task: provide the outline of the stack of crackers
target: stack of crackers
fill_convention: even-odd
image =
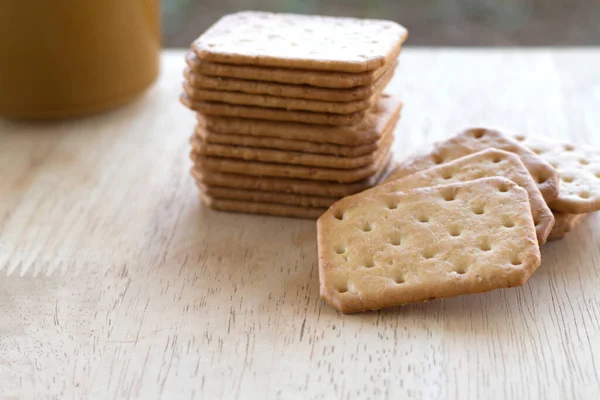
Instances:
[[[192,44],[192,50],[186,57],[184,92],[181,97],[183,104],[197,113],[197,124],[191,140],[193,167],[192,171],[206,203],[215,209],[308,218],[316,218],[340,198],[374,186],[384,178],[391,167],[393,134],[402,106],[400,100],[383,92],[394,73],[400,51],[407,34],[403,27],[391,21],[367,20],[258,12],[242,12],[223,17]]]
[[[512,138],[495,130],[477,128],[464,131],[446,141],[435,144],[429,153],[413,156],[399,164],[384,184],[343,199],[332,206],[317,222],[321,296],[341,311],[349,313],[523,285],[541,263],[540,247],[548,240],[562,238],[588,213],[600,209],[600,150],[586,147],[529,138],[519,135]]]

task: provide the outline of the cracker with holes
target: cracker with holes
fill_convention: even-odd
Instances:
[[[300,151],[290,151],[231,145],[222,145],[206,143],[200,138],[196,136],[191,136],[190,141],[192,147],[197,153],[204,156],[221,157],[232,159],[266,162],[279,164],[300,165],[344,169],[350,169],[362,167],[375,163],[383,154],[389,152],[391,146],[393,141],[393,135],[390,134],[385,137],[380,148],[369,154],[352,157],[341,157],[336,155],[316,154]]]
[[[540,264],[540,253],[526,190],[504,178],[494,177],[465,182],[397,192],[391,182],[343,199],[332,206],[317,221],[320,288],[321,296],[344,314],[491,290],[523,285]]]
[[[186,61],[190,69],[190,73],[213,77],[220,79],[232,79],[288,85],[296,85],[306,87],[332,89],[356,89],[375,84],[395,67],[397,63],[396,59],[399,53],[399,48],[397,54],[393,55],[392,60],[389,64],[376,69],[360,73],[351,73],[332,71],[311,70],[243,65],[217,63],[201,60],[193,53],[187,53]],[[192,81],[194,77],[186,78]]]
[[[541,194],[526,168],[516,154],[491,148],[481,151],[404,177],[395,181],[393,173],[387,181],[394,181],[393,188],[397,191],[404,191],[416,188],[459,182],[464,182],[486,177],[500,176],[510,180],[527,191],[531,208],[531,212],[536,228],[539,245],[544,244],[554,224],[554,218],[551,211],[546,204]]]
[[[375,103],[380,93],[375,94],[369,98],[356,100],[345,102],[336,102],[320,100],[284,97],[260,94],[255,94],[206,89],[200,89],[192,87],[189,83],[185,82],[183,86],[186,93],[191,99],[200,101],[217,102],[236,105],[262,107],[278,109],[308,111],[332,113],[337,114],[349,114],[370,109]]]
[[[220,171],[208,170],[196,165],[191,169],[191,173],[197,181],[203,185],[223,187],[246,190],[257,190],[271,192],[289,193],[303,195],[327,196],[342,197],[357,193],[375,185],[385,178],[395,164],[391,160],[391,156],[388,156],[381,167],[372,175],[362,180],[348,183],[341,183],[330,181],[319,181],[308,179],[299,179],[261,176],[260,179],[248,179],[248,175],[229,173],[225,173]]]
[[[193,43],[192,48],[198,57],[203,60],[228,64],[252,65],[359,73],[376,69],[389,64],[397,54],[407,35],[406,29],[395,22],[377,20],[255,12],[247,11],[224,16]]]
[[[555,168],[560,178],[560,190],[557,198],[549,204],[552,210],[573,214],[587,213],[600,210],[600,149],[584,145],[568,143],[563,143],[546,138],[526,137],[518,134],[515,138]]]
[[[481,128],[468,129],[445,141],[435,143],[430,153],[411,157],[399,165],[394,173],[395,178],[399,178],[470,154],[489,148],[494,148],[517,154],[535,181],[544,199],[548,204],[558,197],[558,175],[552,166],[530,150],[516,141],[498,131]]]
[[[345,126],[334,126],[316,125],[294,122],[269,121],[252,118],[237,118],[204,114],[197,114],[199,126],[210,131],[225,134],[245,135],[255,137],[274,138],[292,140],[300,140],[318,143],[325,143],[346,146],[357,146],[376,142],[387,132],[393,130],[399,118],[402,107],[402,103],[398,98],[384,93],[380,98],[377,104],[373,109],[366,112],[365,118],[355,125]]]
[[[241,79],[206,75],[198,72],[188,67],[184,70],[184,76],[192,89],[202,89],[219,90],[229,92],[238,92],[274,96],[288,98],[308,99],[337,102],[345,102],[368,99],[375,94],[381,92],[394,75],[395,64],[388,67],[384,74],[372,83],[356,87],[341,89],[317,87],[305,84],[286,84],[250,79]],[[242,67],[246,73],[246,68]]]

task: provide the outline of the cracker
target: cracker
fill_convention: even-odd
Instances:
[[[234,200],[214,198],[201,193],[201,200],[210,207],[216,210],[222,211],[279,216],[307,219],[316,219],[327,209],[323,208],[313,208],[281,204],[263,203],[239,200]]]
[[[374,153],[375,162],[358,168],[348,169],[341,169],[321,167],[270,163],[266,162],[238,160],[226,158],[208,156],[204,156],[192,149],[190,157],[194,163],[198,165],[203,169],[222,172],[254,176],[259,177],[264,176],[331,181],[344,183],[353,182],[368,178],[376,173],[384,163],[389,153],[389,148],[382,147]]]
[[[198,136],[191,136],[190,141],[192,147],[197,154],[210,157],[220,157],[239,160],[264,162],[289,165],[297,165],[343,169],[354,169],[371,165],[381,157],[383,152],[387,152],[391,147],[394,135],[387,135],[382,141],[381,147],[373,153],[354,157],[343,157],[332,155],[315,154],[299,151],[287,151],[271,149],[236,146],[209,144],[205,143]]]
[[[390,81],[394,74],[395,70],[394,65],[391,65],[381,77],[377,79],[374,83],[349,89],[340,89],[322,88],[306,85],[301,85],[285,84],[252,80],[216,77],[195,73],[188,67],[185,68],[184,75],[190,86],[195,89],[207,89],[224,91],[266,95],[289,98],[318,100],[334,102],[347,102],[367,99],[376,93],[380,93]]]
[[[447,297],[523,285],[540,264],[540,254],[526,190],[504,178],[494,177],[459,183],[400,192],[394,191],[394,181],[343,199],[331,207],[317,222],[320,291],[322,298],[344,313],[372,310]]]
[[[556,141],[546,138],[527,137],[523,135],[518,135],[514,137],[522,144],[527,147],[555,168],[560,178],[560,190],[557,198],[549,204],[551,209],[567,213],[578,214],[587,213],[600,210],[600,149],[589,146]]]
[[[525,166],[516,154],[490,148],[410,175],[394,181],[394,187],[396,191],[405,191],[416,188],[469,181],[486,177],[492,177],[497,176],[507,178],[527,191],[532,215],[536,229],[539,245],[544,244],[554,224],[554,218],[551,212]],[[385,181],[388,182],[394,180],[394,173]]]
[[[204,101],[191,99],[185,92],[180,97],[181,102],[190,109],[204,114],[240,118],[248,118],[278,121],[299,122],[310,124],[339,125],[350,125],[359,123],[365,118],[365,111],[360,111],[347,114],[336,114],[324,112],[318,112],[294,110],[288,110],[272,108],[266,108],[255,106],[236,105],[217,102]]]
[[[336,155],[346,157],[355,157],[371,153],[375,151],[380,147],[381,139],[375,142],[363,145],[355,146],[351,146],[312,142],[311,141],[283,139],[271,137],[265,137],[230,134],[225,134],[208,130],[199,125],[196,129],[195,134],[201,138],[204,142],[212,144],[231,145],[236,145],[250,147],[268,148],[293,151],[304,151],[310,153]],[[388,132],[382,135],[392,134],[388,128]]]
[[[554,226],[548,237],[550,241],[562,239],[583,221],[588,214],[573,214],[565,213],[558,211],[554,211],[553,214],[554,214],[555,222]]]
[[[275,192],[293,193],[297,194],[322,196],[343,197],[365,190],[377,184],[386,177],[395,164],[391,160],[391,154],[381,167],[380,167],[376,173],[369,177],[360,181],[349,183],[342,183],[327,181],[319,181],[304,179],[296,179],[269,177],[262,177],[255,179],[251,179],[246,175],[226,173],[208,170],[196,165],[190,170],[195,179],[205,185],[210,185],[241,189],[259,190]]]
[[[392,21],[316,16],[246,11],[224,16],[193,43],[192,48],[200,59],[230,64],[255,65],[358,73],[379,68],[389,63],[407,37],[406,28]]]
[[[322,208],[326,209],[334,203],[339,200],[339,197],[315,196],[276,192],[272,192],[257,190],[238,189],[232,188],[213,186],[206,186],[197,180],[197,185],[202,192],[212,198],[238,200],[262,203],[271,203],[292,205],[304,207],[317,208]]]
[[[547,203],[555,199],[558,195],[558,176],[553,167],[528,149],[500,132],[495,130],[480,128],[468,129],[445,141],[433,144],[433,149],[430,153],[411,157],[400,164],[393,175],[397,178],[453,160],[491,147],[517,154],[527,168]]]
[[[222,133],[266,137],[274,137],[284,139],[314,141],[312,142],[346,145],[360,145],[377,141],[385,131],[396,124],[399,118],[402,105],[400,100],[390,95],[383,93],[375,107],[367,113],[365,118],[356,125],[346,126],[333,126],[315,125],[292,122],[283,122],[267,121],[256,119],[236,118],[197,114],[199,124],[209,130]]]
[[[316,88],[343,89],[355,88],[373,84],[385,74],[396,67],[399,50],[390,64],[371,71],[360,73],[349,73],[325,71],[315,71],[285,68],[261,67],[246,65],[239,65],[214,63],[199,59],[193,52],[186,55],[186,61],[191,71],[195,74],[200,74],[222,78],[230,78],[286,84],[299,85]]]
[[[192,100],[208,101],[212,101],[236,105],[251,106],[291,110],[322,112],[338,114],[348,114],[369,109],[375,104],[375,95],[368,99],[358,100],[347,102],[335,102],[319,100],[290,98],[258,94],[253,94],[238,92],[232,92],[193,88],[186,81],[183,86],[186,93]]]

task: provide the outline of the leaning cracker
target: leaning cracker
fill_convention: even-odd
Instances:
[[[558,196],[558,177],[554,168],[535,154],[517,142],[504,135],[499,131],[481,128],[472,128],[461,132],[457,135],[445,141],[434,144],[433,149],[429,154],[420,155],[412,157],[400,164],[394,173],[395,177],[399,178],[430,167],[489,148],[495,148],[517,154],[527,168],[547,203],[549,203]]]
[[[536,229],[539,246],[545,243],[554,224],[554,218],[551,211],[548,207],[525,166],[516,154],[490,148],[413,174],[395,180],[394,173],[385,182],[395,181],[392,186],[396,191],[405,191],[416,188],[469,181],[481,178],[497,176],[507,178],[527,191],[529,197],[530,209]]]
[[[389,83],[394,74],[395,65],[390,65],[383,75],[374,82],[366,85],[345,89],[324,88],[307,85],[284,84],[273,82],[223,77],[217,77],[201,74],[193,71],[187,66],[184,71],[184,75],[186,79],[193,88],[197,88],[258,94],[292,98],[307,99],[341,102],[361,100],[370,98],[374,94],[382,91],[385,86]]]
[[[327,181],[318,181],[306,179],[281,178],[273,177],[261,177],[258,179],[249,179],[247,175],[236,174],[207,170],[197,165],[191,169],[191,173],[197,181],[205,185],[220,186],[239,189],[261,190],[266,191],[291,193],[295,194],[323,196],[342,197],[357,193],[376,185],[386,177],[395,164],[391,161],[391,154],[380,167],[375,174],[365,179],[356,182],[346,183],[342,183]]]
[[[230,78],[287,84],[304,85],[318,88],[343,89],[348,89],[372,84],[378,80],[385,74],[396,67],[396,59],[400,51],[398,48],[398,52],[389,64],[374,70],[358,73],[349,73],[329,71],[318,71],[286,68],[264,67],[257,67],[249,65],[238,65],[217,63],[200,60],[194,52],[186,54],[186,60],[191,72],[221,78]]]
[[[526,191],[505,178],[495,177],[460,183],[396,192],[392,182],[343,199],[331,207],[317,222],[320,289],[321,297],[344,313],[350,313],[496,289],[523,285],[540,264],[540,254]]]
[[[283,204],[315,208],[327,208],[340,199],[337,197],[315,196],[294,194],[277,192],[271,192],[256,190],[250,190],[213,186],[206,186],[197,181],[197,185],[202,192],[212,198],[248,201],[262,203],[270,203]]]
[[[312,154],[300,151],[286,151],[271,149],[209,144],[205,143],[202,139],[196,136],[191,136],[190,141],[192,147],[196,153],[203,156],[218,157],[241,160],[274,163],[278,164],[310,166],[343,169],[353,169],[363,167],[374,163],[381,156],[381,152],[385,151],[391,147],[394,136],[389,134],[382,142],[380,149],[370,154],[353,157],[343,157],[319,154]]]
[[[560,178],[560,190],[557,198],[549,204],[551,209],[566,213],[581,214],[600,210],[600,149],[580,144],[563,143],[546,138],[526,137],[518,134],[515,139],[535,153],[555,168]]]
[[[548,241],[558,240],[563,238],[582,222],[588,214],[571,214],[565,213],[558,211],[554,211],[555,224],[553,228],[548,237]]]
[[[230,64],[258,65],[279,67],[350,72],[358,73],[379,68],[389,63],[397,52],[406,38],[407,32],[405,28],[392,21],[272,13],[246,11],[224,16],[193,43],[192,48],[200,59]]]
[[[349,146],[314,142],[302,140],[294,140],[269,137],[229,134],[225,134],[208,130],[199,125],[195,130],[195,134],[207,143],[225,145],[234,145],[294,151],[301,151],[309,153],[335,155],[345,157],[355,157],[371,153],[380,147],[382,139],[372,143],[356,146]],[[389,129],[383,136],[391,134]]]
[[[291,98],[267,95],[246,93],[194,88],[189,83],[184,82],[184,90],[188,97],[194,101],[219,102],[234,105],[261,107],[289,110],[294,110],[341,114],[348,114],[366,110],[372,107],[375,103],[375,94],[370,98],[346,102],[335,102],[320,100]]]
[[[350,125],[358,123],[364,119],[365,111],[360,111],[347,114],[335,114],[324,112],[318,112],[294,110],[289,110],[251,106],[236,105],[217,102],[196,100],[192,99],[184,92],[180,97],[181,102],[190,109],[204,114],[240,118],[248,118],[278,121],[299,122],[310,124],[339,125]]]
[[[299,140],[345,145],[360,145],[377,141],[385,132],[396,124],[399,118],[402,105],[400,100],[384,92],[375,107],[366,113],[365,118],[356,125],[344,126],[336,126],[316,125],[293,122],[267,121],[258,119],[234,118],[212,115],[197,114],[198,121],[201,126],[212,131],[222,133]]]
[[[313,208],[289,205],[281,204],[263,203],[248,201],[213,198],[204,194],[200,194],[203,202],[215,210],[224,211],[266,215],[290,217],[306,219],[317,219],[326,209],[324,208]]]

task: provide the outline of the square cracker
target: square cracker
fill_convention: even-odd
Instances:
[[[600,149],[589,146],[556,141],[546,138],[539,138],[520,135],[516,135],[515,139],[535,153],[555,168],[560,178],[560,188],[557,199],[549,203],[551,209],[567,213],[578,214],[587,213],[600,210]]]
[[[198,181],[197,184],[202,193],[212,198],[236,200],[264,203],[284,204],[305,207],[326,209],[334,203],[339,200],[339,197],[333,197],[295,194],[278,192],[273,192],[258,190],[239,189],[216,186],[207,186]]]
[[[186,61],[192,73],[213,76],[219,78],[231,78],[287,84],[301,85],[313,88],[348,89],[372,84],[385,74],[396,67],[399,50],[389,65],[385,65],[377,69],[360,73],[349,73],[330,71],[315,71],[298,69],[267,67],[258,67],[247,65],[240,65],[216,63],[201,60],[193,53],[188,53]]]
[[[201,138],[205,143],[225,145],[237,145],[242,146],[294,151],[301,151],[309,153],[335,155],[345,157],[354,157],[372,153],[380,147],[382,140],[381,138],[376,142],[355,146],[340,145],[299,140],[282,139],[273,137],[265,137],[244,135],[228,134],[221,133],[208,130],[198,125],[195,131],[195,135]],[[383,136],[392,134],[393,129],[389,129]]]
[[[389,134],[382,139],[381,145],[375,152],[365,155],[354,157],[342,157],[333,155],[313,154],[301,151],[290,151],[250,147],[212,144],[205,143],[201,138],[194,136],[190,137],[190,142],[195,152],[203,156],[218,157],[249,161],[267,162],[278,164],[311,166],[341,169],[353,169],[362,167],[375,163],[381,156],[382,152],[390,151],[394,136]]]
[[[540,264],[540,254],[526,191],[505,178],[495,177],[460,183],[396,192],[392,182],[343,199],[334,205],[317,220],[320,291],[322,298],[344,313],[350,313],[496,289],[523,285]],[[506,221],[510,221],[512,226],[506,227]]]
[[[464,182],[487,177],[497,176],[507,178],[527,191],[530,205],[530,209],[536,229],[539,246],[545,243],[554,224],[554,218],[536,185],[525,166],[516,154],[492,148],[484,150],[407,176],[397,180],[392,173],[385,182],[395,181],[392,186],[396,191],[406,191],[411,189],[460,182]]]
[[[277,121],[299,122],[309,124],[340,125],[352,125],[361,122],[365,116],[365,111],[359,111],[347,114],[336,114],[325,112],[320,112],[266,108],[255,106],[238,105],[209,101],[195,100],[189,97],[186,93],[182,93],[179,100],[187,107],[192,110],[203,114],[230,117]]]
[[[209,156],[205,156],[192,149],[190,156],[191,160],[203,169],[222,172],[246,175],[257,177],[265,176],[304,179],[309,179],[323,181],[332,181],[344,183],[354,182],[365,179],[377,173],[386,162],[390,153],[390,146],[379,148],[373,155],[374,162],[370,164],[356,168],[348,169],[342,169],[323,167],[272,163],[268,162],[239,160],[227,158]]]
[[[301,84],[285,84],[255,80],[242,79],[223,77],[215,77],[194,72],[188,67],[185,68],[184,73],[185,78],[193,88],[207,89],[248,93],[300,99],[309,99],[336,102],[344,102],[368,99],[373,95],[382,91],[385,86],[389,83],[394,74],[395,65],[391,65],[382,76],[372,83],[352,88],[344,89],[323,88]]]
[[[199,124],[205,128],[215,132],[233,134],[266,137],[274,137],[284,139],[299,140],[353,146],[376,142],[385,132],[396,124],[399,118],[402,107],[402,101],[384,92],[375,107],[367,112],[365,118],[355,125],[345,126],[336,126],[316,125],[293,122],[267,121],[258,119],[234,118],[212,115],[197,114]]]
[[[563,238],[582,222],[588,214],[573,214],[565,213],[558,211],[554,211],[555,224],[553,228],[548,237],[548,241],[558,240]]]
[[[240,189],[261,190],[265,191],[291,193],[295,194],[308,195],[340,197],[351,195],[374,186],[386,177],[395,164],[391,160],[391,154],[378,170],[373,175],[360,181],[348,183],[341,183],[329,181],[318,181],[306,179],[301,179],[270,177],[262,177],[255,179],[250,178],[246,175],[219,172],[204,169],[200,166],[196,165],[191,169],[191,173],[196,180],[205,185],[219,186]]]
[[[194,101],[218,102],[235,105],[251,106],[289,110],[295,110],[321,112],[340,114],[348,114],[369,109],[375,104],[377,93],[369,98],[345,102],[335,102],[320,100],[293,98],[268,95],[205,89],[200,89],[192,87],[188,82],[184,82],[183,86],[184,90],[188,97]]]
[[[200,59],[230,64],[258,65],[279,67],[350,72],[358,73],[375,69],[387,65],[407,37],[407,29],[392,21],[271,13],[246,11],[224,16],[193,43],[192,48]]]
[[[326,209],[324,208],[314,208],[282,204],[264,203],[240,200],[223,199],[219,198],[214,198],[201,193],[201,200],[210,207],[216,210],[232,212],[278,216],[299,218],[306,219],[317,219]]]
[[[399,164],[394,174],[397,178],[450,161],[463,156],[489,148],[495,148],[517,154],[527,168],[547,203],[555,199],[558,195],[558,176],[553,167],[534,153],[519,143],[498,131],[484,128],[472,128],[463,131],[451,138],[434,144],[431,153],[413,156]]]

